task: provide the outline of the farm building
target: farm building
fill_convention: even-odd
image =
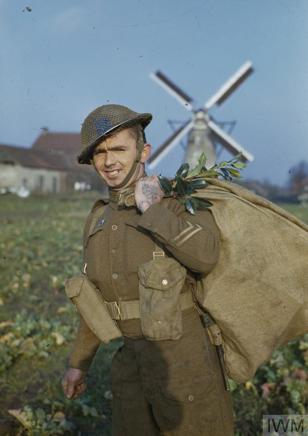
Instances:
[[[17,190],[23,188],[31,192],[53,193],[66,192],[74,190],[102,189],[102,183],[97,175],[91,166],[78,164],[76,157],[81,147],[80,142],[80,135],[76,133],[63,133],[51,132],[44,130],[42,134],[37,138],[30,148],[0,144],[0,190]]]

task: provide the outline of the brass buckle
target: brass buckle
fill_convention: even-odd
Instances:
[[[153,260],[154,260],[159,257],[164,257],[165,255],[166,254],[162,251],[154,251],[153,254]]]

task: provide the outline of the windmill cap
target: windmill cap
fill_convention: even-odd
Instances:
[[[81,164],[91,164],[91,160],[95,146],[110,134],[119,129],[127,128],[137,124],[141,125],[143,129],[152,121],[152,114],[148,113],[138,113],[125,106],[112,104],[96,107],[85,119],[81,128],[81,138],[82,150],[78,158],[78,162]]]

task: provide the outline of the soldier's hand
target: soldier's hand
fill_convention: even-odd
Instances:
[[[66,370],[66,371],[63,377],[62,382],[63,391],[67,398],[72,399],[76,398],[83,393],[86,389],[85,376],[85,372],[79,369],[74,368],[70,368]]]
[[[159,203],[163,197],[164,193],[161,188],[157,176],[153,176],[149,177],[144,177],[138,180],[136,184],[135,191],[135,196],[136,204],[138,208],[142,213],[149,208],[152,204]]]

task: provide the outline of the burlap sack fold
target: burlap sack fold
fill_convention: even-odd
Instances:
[[[203,280],[198,292],[198,300],[209,312],[222,330],[224,345],[226,365],[229,376],[237,382],[244,382],[250,379],[261,364],[268,360],[275,348],[298,336],[308,332],[308,226],[289,213],[263,198],[233,183],[212,179],[207,179],[210,184],[204,189],[192,195],[209,199],[213,204],[211,210],[221,233],[221,249],[218,264],[210,274]]]

